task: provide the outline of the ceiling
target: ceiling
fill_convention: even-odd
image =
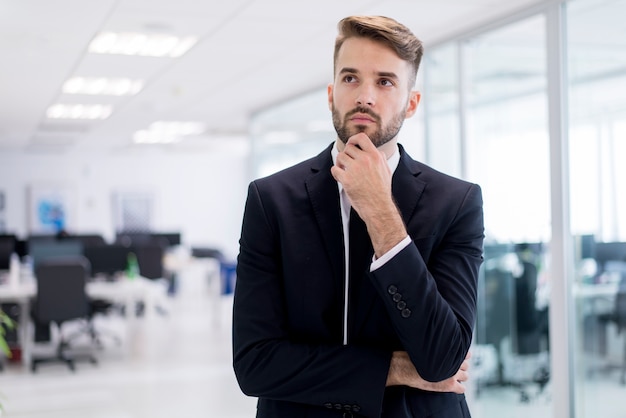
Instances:
[[[361,0],[317,0],[309,2],[290,0],[97,0],[0,0],[0,50],[3,54],[0,69],[0,152],[63,153],[71,151],[123,152],[143,145],[133,145],[132,137],[137,130],[147,129],[153,121],[199,121],[205,125],[207,131],[173,145],[176,149],[194,151],[211,142],[245,138],[250,117],[264,108],[326,85],[332,78],[332,50],[338,19],[351,14],[380,14],[393,17],[406,24],[428,45],[542,1],[538,0]],[[160,58],[94,54],[88,52],[88,45],[97,34],[104,31],[147,32],[199,37],[199,41],[180,58]],[[96,96],[62,94],[62,84],[72,76],[97,77],[126,77],[145,80],[143,89],[134,96]],[[113,112],[107,119],[94,121],[54,120],[46,118],[46,109],[56,103],[96,103],[113,105]]]

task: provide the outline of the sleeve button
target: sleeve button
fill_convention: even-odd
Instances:
[[[325,403],[324,406],[328,409],[332,409],[333,407],[332,403]]]
[[[359,405],[353,405],[352,407],[352,411],[356,413],[360,412],[361,409]]]
[[[411,316],[411,310],[407,308],[402,310],[401,315],[403,318],[407,318]]]
[[[392,298],[394,302],[398,302],[402,300],[402,295],[399,293],[395,293],[392,297]]]
[[[405,301],[399,301],[396,306],[398,310],[403,311],[405,310],[406,306],[407,305]],[[410,310],[409,313],[410,315]]]
[[[396,294],[398,290],[396,286],[394,285],[390,285],[388,288],[388,293],[392,295],[394,295]]]

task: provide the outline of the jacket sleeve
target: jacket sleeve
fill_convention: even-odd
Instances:
[[[249,188],[241,234],[233,312],[233,358],[235,374],[242,391],[247,395],[335,409],[349,410],[364,416],[375,417],[380,415],[383,394],[390,363],[390,352],[365,347],[326,343],[314,344],[304,343],[293,338],[289,330],[289,319],[285,300],[288,296],[284,287],[279,234],[271,216],[264,206],[263,198],[256,184],[252,183]]]
[[[413,242],[380,268],[370,273],[370,277],[385,305],[397,334],[421,377],[428,381],[437,382],[449,378],[457,372],[471,345],[476,309],[478,272],[482,259],[482,247],[484,234],[481,190],[478,185],[470,184],[453,207],[455,211],[448,225],[439,225],[429,237],[412,237]],[[419,248],[424,248],[430,252],[426,261]]]

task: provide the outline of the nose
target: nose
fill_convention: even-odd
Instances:
[[[358,93],[356,97],[356,104],[360,106],[367,106],[371,107],[375,105],[375,96],[374,87],[364,84],[359,88]]]

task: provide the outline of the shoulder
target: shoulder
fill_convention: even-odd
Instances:
[[[400,145],[401,157],[401,163],[406,165],[409,170],[417,180],[425,184],[427,189],[447,190],[447,194],[451,194],[455,192],[464,192],[466,193],[470,190],[474,190],[480,194],[481,190],[479,185],[442,172],[424,163],[414,160]]]

